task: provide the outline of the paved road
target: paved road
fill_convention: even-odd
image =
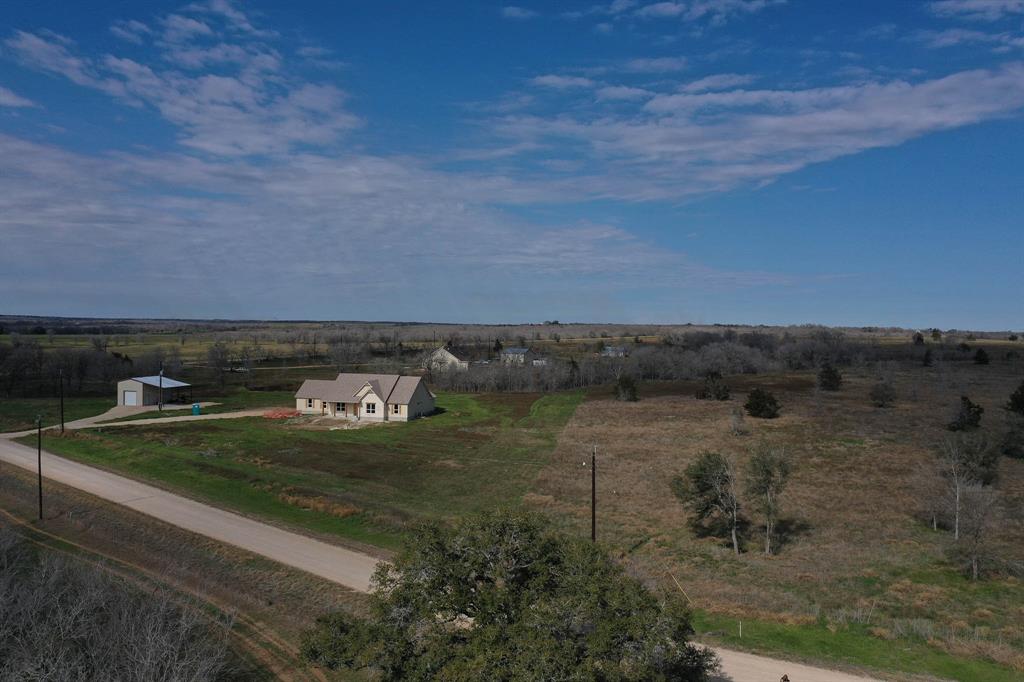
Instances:
[[[81,464],[44,452],[42,458],[43,475],[48,478],[122,505],[185,529],[244,549],[359,591],[367,591],[378,560],[367,555],[329,544],[194,501],[124,477]],[[0,460],[32,471],[36,470],[36,450],[13,442],[8,438],[0,438]]]
[[[294,533],[229,512],[111,473],[65,459],[43,451],[43,476],[188,530],[243,549],[362,592],[368,591],[372,574],[379,562],[376,558]],[[725,649],[715,649],[722,661],[723,674],[715,679],[721,682],[775,682],[785,673],[792,682],[872,682],[872,679]],[[0,434],[0,460],[32,471],[36,470],[36,450],[10,441],[19,434]],[[124,422],[120,426],[260,415],[265,410],[251,410],[245,412],[161,418]],[[80,421],[79,429],[90,426],[97,417]]]

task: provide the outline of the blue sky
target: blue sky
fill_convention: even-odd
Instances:
[[[1024,260],[1024,0],[945,0],[915,2],[720,0],[498,3],[174,2],[38,2],[6,5],[0,30],[0,312],[89,316],[297,318],[497,322],[540,321],[807,323],[1005,329],[1022,327],[1021,271]]]

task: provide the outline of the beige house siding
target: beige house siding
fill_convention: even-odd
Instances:
[[[406,419],[412,418],[413,419],[432,413],[435,407],[433,398],[427,389],[424,383],[421,382],[417,387],[412,397],[409,402]]]
[[[434,412],[434,398],[421,378],[408,376],[390,375],[348,374],[342,373],[335,381],[307,380],[296,394],[296,410],[303,414],[351,420],[379,422],[392,421],[407,421]]]

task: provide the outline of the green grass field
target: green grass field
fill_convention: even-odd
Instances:
[[[0,400],[0,432],[18,431],[34,428],[37,415],[42,415],[44,427],[59,423],[60,415],[60,404],[57,398],[38,399],[34,398],[12,398]],[[115,402],[113,398],[85,397],[65,398],[65,422],[100,414],[114,406]]]
[[[83,431],[44,435],[44,448],[61,455],[144,479],[227,508],[320,533],[336,535],[387,548],[397,547],[410,523],[420,520],[452,518],[496,505],[517,505],[554,448],[557,435],[583,397],[579,392],[540,396],[519,394],[489,395],[440,394],[437,401],[442,413],[425,419],[345,430],[314,430],[302,425],[258,418]]]
[[[1010,682],[1021,679],[1020,673],[987,661],[954,656],[929,645],[925,640],[910,640],[888,641],[872,635],[864,625],[851,625],[833,630],[821,624],[794,625],[744,620],[740,636],[740,621],[735,618],[698,611],[694,615],[694,627],[704,641],[731,648],[818,662],[829,661],[839,664],[918,674],[929,674],[945,679],[969,681]]]
[[[202,407],[202,414],[214,414],[266,407],[294,407],[294,393],[290,391],[250,391],[242,388],[222,396],[210,396],[207,401],[219,403],[217,405]],[[100,423],[110,423],[141,420],[172,416],[180,416],[190,414],[189,409],[181,410],[176,409],[163,413],[156,411],[145,412],[126,417],[108,420]]]

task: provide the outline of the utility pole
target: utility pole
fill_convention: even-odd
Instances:
[[[159,381],[158,379],[159,386],[158,407],[158,411],[162,412],[163,401],[162,384],[163,377],[164,371],[163,364],[161,361],[161,367],[159,373]]]
[[[592,521],[591,538],[592,542],[596,542],[596,453],[597,449],[595,444],[592,450],[591,470],[592,476],[591,520]]]
[[[59,371],[60,409],[60,415],[61,433],[63,434],[65,430],[64,407],[64,399],[63,376],[63,367]]]
[[[37,455],[38,477],[38,517],[41,522],[43,519],[43,493],[41,467],[41,435],[42,415],[37,415]]]

